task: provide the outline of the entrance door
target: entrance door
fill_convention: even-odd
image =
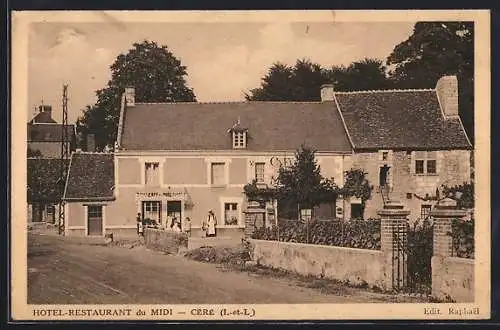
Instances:
[[[176,218],[178,222],[182,224],[181,203],[181,201],[167,201],[167,216],[171,219]],[[167,224],[168,227],[172,224]]]
[[[388,183],[388,175],[390,167],[386,165],[380,167],[379,178],[379,185],[382,187],[386,187]]]
[[[88,212],[87,216],[88,222],[88,233],[86,233],[90,236],[101,236],[103,233],[103,224],[102,205],[89,205],[88,208]]]

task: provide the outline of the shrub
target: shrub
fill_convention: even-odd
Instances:
[[[266,240],[277,240],[285,242],[307,243],[312,244],[357,248],[368,249],[380,249],[380,219],[343,221],[338,219],[332,220],[313,220],[307,223],[302,221],[294,220],[285,220],[283,219],[278,221],[278,227],[274,226],[270,228],[260,228],[255,231],[251,238]]]
[[[474,258],[474,220],[468,221],[464,221],[460,219],[454,219],[452,222],[452,232],[448,234],[452,235],[452,255],[457,257],[464,258]]]

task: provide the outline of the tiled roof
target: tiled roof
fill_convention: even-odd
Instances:
[[[410,90],[404,91],[397,91],[341,92],[335,94],[338,103],[355,149],[396,149],[401,148],[412,149],[467,149],[471,147],[460,121],[457,117],[444,118],[439,103],[435,90]]]
[[[64,199],[69,201],[74,200],[107,200],[113,198],[114,176],[114,158],[113,154],[101,153],[92,153],[78,152],[72,154],[68,178],[64,195]]]
[[[64,179],[61,178],[61,159],[27,158],[27,196],[28,202],[33,201],[42,201],[40,200],[55,201],[60,200],[64,186]],[[60,186],[57,185],[59,181]]]
[[[39,112],[30,122],[31,123],[58,123],[51,117],[51,113],[50,112],[42,111],[43,112]]]
[[[258,151],[292,151],[297,149],[304,143],[319,151],[348,152],[352,150],[340,116],[333,102],[237,102],[233,103],[184,103],[138,104],[127,108],[124,115],[123,132],[121,138],[121,147],[127,150],[227,150],[232,149],[232,141],[228,131],[239,119],[242,127],[248,128],[247,150]]]
[[[35,124],[27,123],[28,142],[58,142],[62,141],[62,132],[63,124]],[[75,129],[73,125],[66,125],[66,129],[69,138],[72,142],[75,138]]]

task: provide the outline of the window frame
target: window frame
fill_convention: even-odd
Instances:
[[[232,134],[232,141],[233,149],[242,149],[246,148],[247,141],[246,136],[246,132],[242,131],[233,131]]]
[[[257,184],[261,183],[259,184],[265,183],[265,167],[266,163],[264,162],[255,162],[254,165],[254,178]],[[258,172],[257,170],[258,166],[262,166],[262,180],[260,181],[258,176]]]
[[[218,218],[218,222],[217,226],[224,228],[244,228],[244,223],[243,206],[243,198],[239,197],[220,197],[220,217]],[[237,215],[238,220],[236,225],[226,225],[225,219],[226,212],[225,208],[227,204],[236,204],[236,209],[235,211]]]
[[[421,220],[424,220],[430,216],[430,212],[432,211],[432,205],[430,204],[421,204],[420,209],[420,216]],[[425,213],[426,213],[426,217],[424,217],[424,213]],[[424,210],[428,210],[424,212]]]
[[[162,185],[161,170],[162,172],[161,166],[161,162],[156,160],[149,160],[144,162],[144,168],[143,166],[144,172],[144,185],[147,187],[159,187]],[[156,170],[158,171],[156,177],[157,182],[155,184],[149,183],[148,182],[148,165],[151,165],[154,171],[155,166],[156,164]]]
[[[210,185],[215,186],[222,186],[227,185],[226,178],[226,163],[224,162],[219,162],[215,161],[210,163]],[[223,172],[222,171],[222,175],[221,182],[214,182],[214,166],[220,166]]]
[[[438,175],[438,158],[437,151],[418,151],[424,155],[418,156],[416,151],[414,152],[413,161],[412,160],[413,166],[413,174],[420,176],[433,176]],[[433,172],[429,172],[429,162],[434,162]],[[417,166],[417,162],[422,162],[422,172],[417,170],[421,166]]]

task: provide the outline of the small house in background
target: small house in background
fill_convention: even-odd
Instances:
[[[114,155],[105,153],[79,152],[72,153],[69,171],[63,198],[65,202],[65,235],[88,236],[100,236],[104,235],[106,229],[114,229],[118,230],[123,229],[121,225],[123,217],[117,212],[113,214],[108,214],[108,205],[115,199],[114,194]]]
[[[62,197],[65,182],[61,178],[61,174],[62,160],[55,158],[29,158],[27,161],[27,194],[28,222],[42,222],[56,223],[59,216],[59,205]],[[69,162],[69,160],[64,161]]]
[[[73,151],[76,149],[76,130],[75,125],[68,125],[64,126],[56,122],[52,117],[52,106],[48,105],[39,105],[39,111],[27,124],[27,137],[28,157],[55,158],[60,158],[63,133],[63,129],[65,129],[67,138],[68,150]]]

